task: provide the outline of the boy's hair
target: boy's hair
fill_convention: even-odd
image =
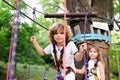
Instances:
[[[72,34],[70,32],[68,27],[63,25],[64,24],[58,23],[54,23],[50,29],[49,30],[49,38],[52,43],[52,44],[56,44],[56,41],[54,40],[54,36],[57,32],[59,29],[61,33],[64,33],[64,27],[66,27],[66,36],[65,34],[66,38],[66,42],[69,42],[71,40]]]

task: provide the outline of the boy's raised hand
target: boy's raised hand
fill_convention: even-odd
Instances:
[[[30,40],[32,42],[30,43],[34,43],[33,44],[37,42],[36,39],[35,35],[34,37],[33,35]]]
[[[80,51],[82,52],[87,50],[87,43],[84,43],[80,45]]]

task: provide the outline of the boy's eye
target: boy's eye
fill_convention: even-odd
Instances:
[[[62,31],[61,34],[64,34]]]
[[[96,53],[96,51],[89,51],[90,53],[94,52],[92,53]]]
[[[55,32],[54,35],[55,33],[55,35],[59,33]]]
[[[62,32],[60,33],[54,33],[55,35],[60,34],[65,34]]]

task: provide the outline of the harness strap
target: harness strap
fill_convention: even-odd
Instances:
[[[59,67],[60,65],[58,61],[57,54],[56,56],[57,50],[56,52],[55,44],[53,44],[53,50],[55,59],[55,63],[58,73],[60,71]]]
[[[90,71],[87,69],[87,74],[90,73],[92,73],[94,76],[95,80],[100,80],[98,79],[97,70],[98,60],[97,60],[94,65],[94,69],[93,67]],[[87,79],[88,78],[93,75],[87,75]],[[87,65],[87,67],[88,67],[88,66]]]
[[[67,67],[66,75],[70,73],[70,72],[74,72],[72,73],[76,74],[74,70],[70,67]]]
[[[95,80],[99,80],[97,74],[97,67],[95,67],[93,71],[94,76]]]
[[[53,51],[55,59],[56,66],[58,73],[60,71],[59,67],[63,68],[62,63],[63,65],[63,59],[62,61],[64,52],[64,47],[62,48],[60,56],[60,58],[58,61],[57,54],[56,48],[54,43],[53,46]],[[66,42],[66,47],[68,43],[69,42]]]

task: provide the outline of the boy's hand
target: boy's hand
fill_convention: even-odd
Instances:
[[[84,43],[80,45],[80,51],[82,52],[86,50],[87,50],[87,43]]]
[[[33,35],[30,40],[32,42],[30,43],[34,43],[33,44],[37,42],[36,39],[35,35],[34,37]]]

